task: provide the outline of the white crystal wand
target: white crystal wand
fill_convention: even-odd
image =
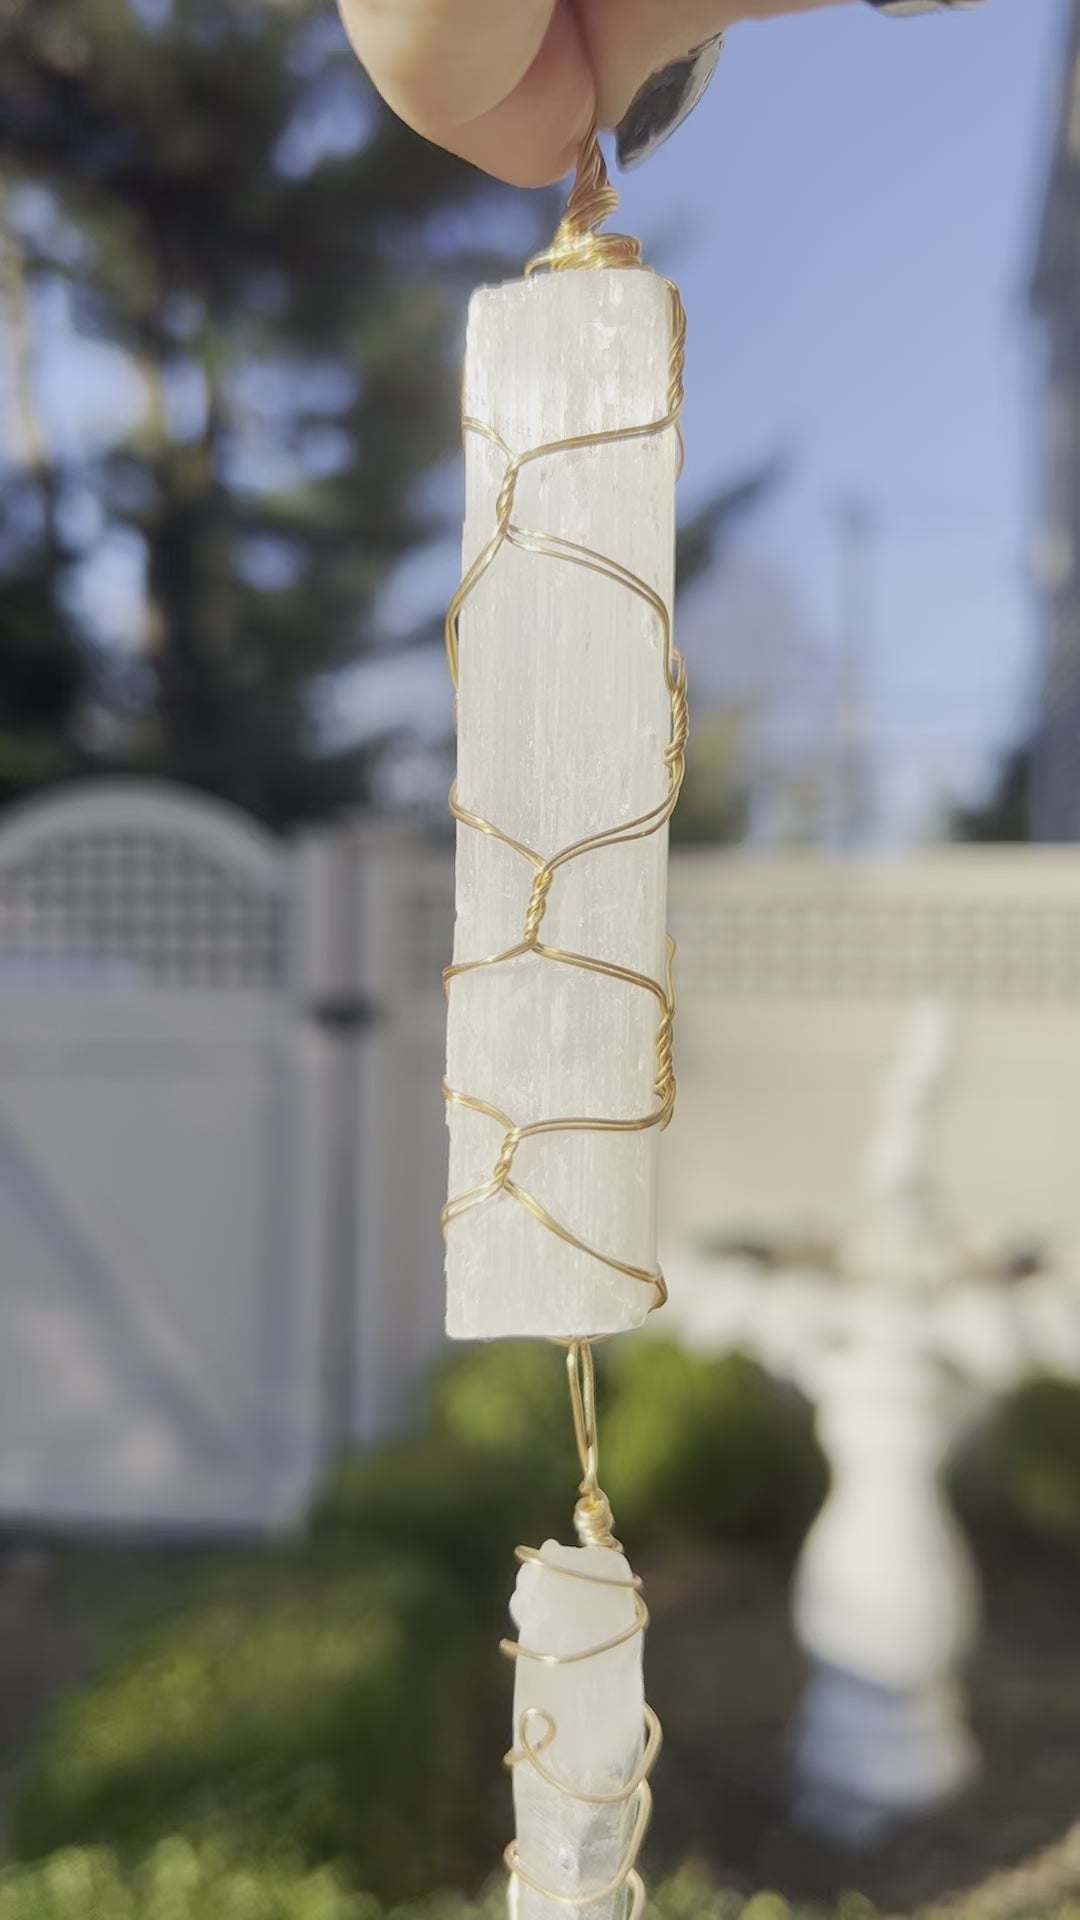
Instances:
[[[475,294],[470,309],[464,386],[466,457],[465,574],[448,619],[448,650],[457,693],[458,771],[452,803],[458,822],[454,962],[447,972],[450,1199],[445,1210],[448,1328],[452,1337],[598,1337],[639,1325],[664,1296],[656,1247],[659,1134],[672,1112],[671,1000],[665,932],[668,821],[681,784],[687,715],[682,664],[672,644],[671,617],[684,325],[676,289],[641,265],[637,242],[593,231],[614,202],[593,140],[556,242],[523,280]]]
[[[581,1546],[570,1548],[548,1540],[540,1550],[518,1549],[522,1566],[511,1608],[519,1640],[503,1642],[503,1650],[516,1660],[512,1746],[506,1761],[513,1771],[516,1839],[508,1850],[511,1920],[558,1920],[558,1910],[599,1920],[638,1920],[645,1894],[636,1864],[653,1805],[648,1778],[660,1747],[660,1725],[643,1697],[642,1637],[649,1618],[637,1582],[611,1530],[611,1513],[598,1481],[592,1348],[572,1342],[568,1355],[575,1424],[585,1475],[574,1520]]]

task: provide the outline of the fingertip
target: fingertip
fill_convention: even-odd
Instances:
[[[580,146],[590,128],[596,109],[596,88],[576,20],[566,0],[560,0],[554,10],[543,43],[525,74],[499,105],[468,124],[455,129],[454,149],[482,168],[518,188],[542,188],[561,180],[574,167]]]
[[[582,124],[580,132],[575,134],[555,155],[550,156],[541,151],[528,155],[522,155],[507,165],[493,166],[486,169],[511,186],[526,190],[536,190],[554,187],[563,182],[577,167],[582,145],[593,123],[591,111]]]
[[[494,9],[513,10],[520,0],[473,0],[452,32],[448,6],[417,0],[413,33],[377,34],[374,28],[389,17],[366,0],[339,0],[348,33],[377,87],[399,117],[425,138],[513,186],[531,190],[549,186],[570,172],[597,108],[594,79],[571,0],[545,0],[524,10],[512,37],[492,35]],[[529,47],[520,47],[528,17],[535,21],[538,11],[547,19]],[[479,112],[469,106],[470,97],[496,101]],[[471,81],[466,85],[461,75],[466,58]],[[523,53],[515,62],[513,44]]]

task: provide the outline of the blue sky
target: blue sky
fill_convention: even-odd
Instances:
[[[975,793],[1031,709],[1040,629],[1027,561],[1037,524],[1038,335],[1026,310],[1026,290],[1049,155],[1067,0],[989,0],[976,10],[891,22],[860,3],[732,32],[706,103],[659,155],[622,181],[621,222],[644,237],[651,260],[678,278],[690,317],[684,505],[781,450],[791,455],[788,481],[743,532],[729,577],[688,612],[684,627],[696,708],[745,679],[745,667],[783,630],[768,670],[787,687],[787,707],[823,714],[838,631],[838,503],[861,501],[876,521],[862,667],[867,745],[875,769],[877,838],[894,843],[925,834],[944,795]],[[130,375],[101,347],[71,352],[60,315],[38,315],[53,377],[45,401],[59,440],[77,389],[83,428],[92,438],[139,404]],[[447,722],[450,701],[440,663],[409,658],[363,672],[341,704],[346,729],[407,718],[435,733]],[[121,544],[97,553],[84,585],[110,631],[121,640],[137,609],[138,555]],[[452,592],[456,559],[446,547],[411,563],[392,598],[402,619]]]
[[[879,833],[893,839],[925,832],[937,794],[975,788],[1024,716],[1037,662],[1038,622],[1027,559],[1036,523],[1038,340],[1026,310],[1026,286],[1047,164],[1065,22],[1062,0],[989,0],[975,11],[891,22],[858,5],[733,32],[706,103],[664,151],[623,182],[622,221],[648,238],[654,260],[677,275],[691,319],[685,485],[688,505],[717,479],[783,447],[794,455],[790,481],[744,536],[758,563],[779,576],[823,651],[834,644],[838,621],[837,501],[863,499],[877,520],[865,665],[867,726],[879,771]],[[738,648],[739,634],[718,628],[715,649]]]
[[[791,456],[787,483],[742,534],[726,575],[685,610],[679,631],[689,659],[693,709],[754,682],[756,653],[770,652],[761,680],[782,684],[788,738],[805,703],[819,736],[831,696],[839,623],[838,505],[855,499],[875,522],[861,669],[866,758],[873,764],[873,838],[890,845],[929,834],[947,798],[977,796],[1032,711],[1041,631],[1028,560],[1037,526],[1039,337],[1027,309],[1026,291],[1049,158],[1064,42],[1065,0],[989,0],[977,10],[895,22],[859,4],[733,31],[706,103],[658,156],[622,180],[619,223],[643,236],[650,259],[678,279],[690,317],[684,505],[780,451]],[[418,661],[362,674],[355,705],[371,726],[401,708],[436,729],[445,721],[445,691]],[[445,552],[400,582],[405,608],[447,585],[452,562]]]

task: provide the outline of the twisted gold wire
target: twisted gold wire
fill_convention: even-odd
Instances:
[[[581,1546],[605,1546],[619,1552],[620,1544],[614,1535],[614,1523],[610,1504],[599,1482],[599,1445],[596,1406],[595,1372],[592,1343],[586,1340],[571,1340],[567,1349],[567,1366],[573,1426],[582,1474],[574,1521]]]
[[[684,777],[688,719],[685,667],[673,641],[671,613],[661,596],[635,573],[611,557],[564,537],[524,527],[513,518],[519,477],[527,466],[585,448],[650,439],[678,429],[683,397],[686,318],[677,288],[666,280],[673,317],[665,411],[651,422],[559,439],[515,453],[489,423],[466,416],[462,427],[495,447],[505,463],[497,495],[495,530],[464,575],[447,613],[445,635],[450,677],[457,691],[460,620],[466,604],[504,546],[535,553],[595,573],[645,603],[660,627],[663,670],[670,711],[669,737],[663,753],[667,792],[657,805],[637,817],[592,834],[551,854],[544,854],[460,803],[455,782],[449,804],[457,822],[501,842],[534,870],[520,941],[503,951],[456,963],[444,969],[444,992],[462,974],[507,964],[529,953],[548,963],[581,969],[653,995],[658,1005],[652,1111],[621,1120],[569,1115],[521,1126],[495,1106],[443,1081],[444,1100],[493,1119],[504,1131],[489,1180],[450,1198],[442,1210],[442,1229],[503,1193],[527,1210],[547,1231],[606,1268],[653,1288],[653,1308],[662,1306],[668,1294],[661,1270],[637,1267],[578,1237],[512,1176],[516,1153],[524,1141],[554,1132],[638,1133],[670,1123],[676,1096],[673,1049],[675,998],[672,973],[674,943],[668,938],[665,980],[588,955],[561,949],[540,938],[556,874],[575,859],[652,836],[666,825],[676,804]],[[625,236],[597,231],[617,203],[594,132],[587,137],[565,214],[550,247],[531,261],[526,272],[616,266],[644,269],[639,243]]]
[[[640,267],[643,263],[640,243],[629,235],[600,233],[599,229],[617,208],[617,193],[610,183],[594,124],[583,142],[574,181],[563,216],[550,246],[533,257],[526,266],[526,277],[545,269],[554,271],[605,266]]]

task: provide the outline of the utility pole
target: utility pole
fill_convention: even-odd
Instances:
[[[866,502],[852,496],[838,505],[836,522],[838,541],[838,643],[834,751],[834,815],[838,845],[849,850],[866,841],[872,805],[866,733],[866,671],[870,648],[872,620],[871,565],[875,523]]]

